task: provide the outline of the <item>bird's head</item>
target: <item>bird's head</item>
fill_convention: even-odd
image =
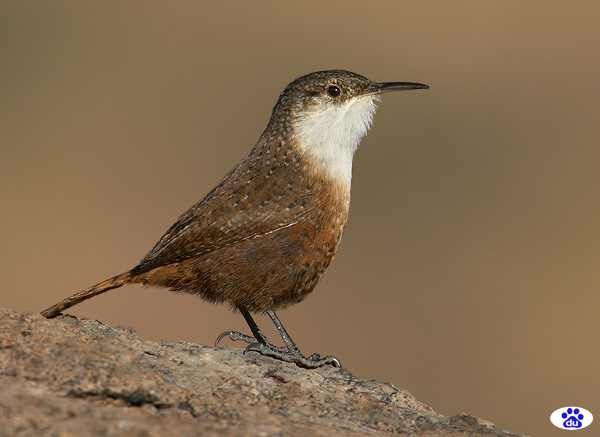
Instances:
[[[350,182],[352,161],[353,156],[361,140],[366,134],[372,122],[379,95],[386,92],[416,89],[427,89],[428,85],[406,82],[374,82],[363,76],[344,70],[331,70],[312,73],[301,77],[289,84],[281,94],[273,112],[271,123],[284,119],[291,128],[296,144],[307,158],[312,159],[317,167],[338,179]]]

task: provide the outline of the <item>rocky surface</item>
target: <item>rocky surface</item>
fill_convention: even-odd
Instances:
[[[0,309],[0,435],[23,436],[105,436],[283,435],[334,435],[499,436],[518,435],[496,428],[489,422],[464,414],[448,418],[437,414],[430,408],[414,399],[411,394],[386,383],[357,379],[348,370],[326,367],[310,371],[252,353],[244,355],[241,349],[226,347],[213,348],[189,343],[156,343],[142,340],[129,328],[114,328],[96,321],[66,316],[48,320],[39,315]]]

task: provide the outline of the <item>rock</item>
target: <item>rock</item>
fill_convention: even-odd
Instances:
[[[358,379],[347,370],[330,367],[308,370],[253,353],[243,354],[241,349],[229,347],[216,348],[187,343],[150,342],[139,338],[132,329],[124,327],[113,328],[98,321],[62,316],[49,320],[41,316],[2,309],[0,313],[0,435],[88,436],[190,436],[212,434],[235,435],[334,435],[501,436],[518,435],[497,429],[491,423],[466,414],[446,418],[414,399],[411,394],[386,383]]]

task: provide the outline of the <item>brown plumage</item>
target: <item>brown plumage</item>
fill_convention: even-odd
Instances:
[[[332,70],[303,76],[290,84],[280,96],[266,129],[253,149],[212,191],[180,217],[136,267],[68,298],[42,312],[45,317],[54,317],[64,310],[86,299],[126,284],[139,283],[195,294],[210,302],[226,303],[243,314],[253,331],[254,338],[235,332],[225,333],[233,339],[242,339],[252,344],[247,348],[307,367],[328,364],[340,365],[332,356],[321,359],[316,355],[308,358],[270,345],[253,322],[250,313],[267,312],[280,329],[280,323],[273,311],[303,300],[313,289],[329,265],[338,248],[347,218],[350,198],[351,161],[354,151],[370,124],[377,94],[388,90],[426,88],[421,84],[401,83],[378,84],[351,72]]]

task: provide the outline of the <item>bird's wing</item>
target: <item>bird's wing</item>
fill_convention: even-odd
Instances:
[[[236,168],[203,199],[183,214],[165,234],[134,270],[137,274],[162,266],[178,262],[235,244],[241,241],[268,234],[299,223],[311,209],[311,193],[296,183],[293,189],[288,182],[278,183],[260,176],[254,179],[241,177],[237,173],[248,174]]]

